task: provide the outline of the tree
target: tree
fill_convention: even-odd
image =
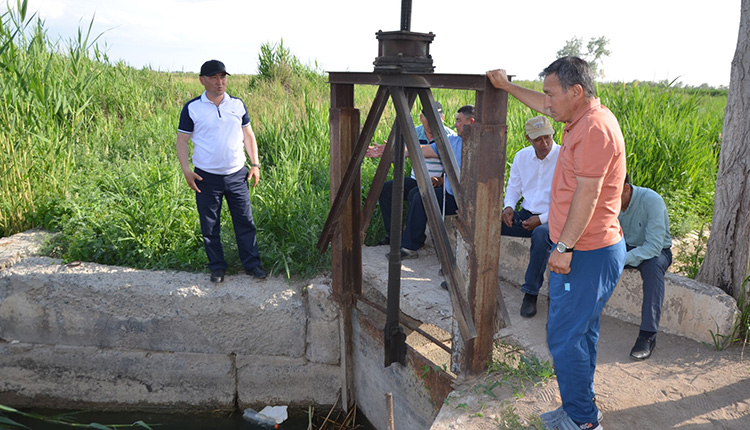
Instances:
[[[723,135],[717,179],[711,233],[704,261],[696,280],[719,287],[736,298],[740,298],[741,286],[750,273],[750,0],[741,0],[741,17],[737,47],[732,63],[728,96],[723,128]]]
[[[603,71],[599,71],[599,63],[602,57],[608,56],[612,53],[606,47],[609,41],[606,37],[602,36],[598,38],[592,37],[586,46],[587,50],[585,54],[582,52],[583,44],[583,39],[576,37],[566,41],[565,46],[557,52],[557,58],[561,58],[567,56],[575,56],[583,59],[587,61],[595,75],[603,77]]]

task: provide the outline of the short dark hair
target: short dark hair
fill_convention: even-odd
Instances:
[[[629,176],[630,175],[626,173],[625,179],[624,182],[625,185],[629,185],[631,184]]]
[[[462,114],[467,117],[472,118],[474,118],[474,106],[472,105],[465,105],[461,107],[460,107],[457,112]]]
[[[578,57],[570,56],[557,59],[541,72],[542,78],[554,73],[557,77],[563,90],[565,91],[572,86],[579,84],[583,89],[584,94],[587,98],[596,97],[596,90],[593,72],[589,64],[584,60]]]

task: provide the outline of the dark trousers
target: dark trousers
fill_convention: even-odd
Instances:
[[[415,187],[410,192],[408,196],[409,208],[404,231],[402,236],[401,247],[411,250],[417,250],[423,245],[426,238],[425,232],[427,224],[427,217],[419,189]],[[445,193],[445,215],[454,215],[457,211],[457,205],[454,196],[443,192],[443,187],[435,187],[434,190],[437,198],[438,206],[442,211],[443,203],[443,197]]]
[[[524,237],[531,237],[529,265],[528,263],[524,283],[522,287],[522,292],[537,296],[543,283],[548,261],[553,245],[549,238],[549,227],[547,223],[541,224],[531,231],[525,229],[520,223],[533,215],[530,211],[524,209],[514,212],[514,222],[512,227],[508,227],[502,222],[501,236]]]
[[[216,175],[197,168],[194,171],[204,179],[196,183],[201,192],[196,194],[196,201],[205,249],[209,262],[210,271],[227,268],[220,237],[220,217],[223,198],[226,198],[232,218],[240,259],[246,271],[260,265],[260,260],[256,238],[256,228],[253,221],[247,177],[248,171],[245,166],[239,171],[229,175]]]
[[[643,292],[642,315],[640,329],[644,331],[653,332],[658,332],[662,307],[665,294],[665,274],[672,261],[672,255],[671,248],[664,248],[658,256],[641,262],[635,269],[639,270],[643,283]],[[634,248],[628,245],[626,249],[630,250]],[[626,266],[626,268],[632,268],[632,266]]]
[[[386,234],[388,236],[390,236],[391,220],[393,185],[393,181],[386,181],[379,197],[379,204]],[[412,190],[417,188],[417,181],[410,177],[404,177],[404,189],[403,198],[407,202],[409,194]]]

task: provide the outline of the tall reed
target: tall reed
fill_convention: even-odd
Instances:
[[[24,7],[3,13],[0,37],[0,235],[5,236],[37,225],[60,232],[49,251],[67,260],[82,260],[140,268],[203,270],[206,263],[192,191],[186,185],[175,155],[176,122],[183,104],[203,91],[195,74],[137,70],[122,63],[113,63],[92,43],[97,39],[84,30],[65,47],[50,41],[40,21],[26,15]],[[313,248],[327,215],[330,201],[328,110],[330,101],[329,88],[323,73],[297,63],[282,44],[264,47],[259,57],[268,76],[231,75],[227,93],[245,100],[259,144],[262,182],[251,191],[263,265],[287,276],[309,276],[329,268],[329,257]],[[693,202],[702,221],[709,217],[726,94],[706,95],[679,89],[624,85],[602,85],[600,89],[603,101],[620,119],[628,146],[628,161],[635,183],[662,191],[670,207],[686,211]],[[515,152],[526,145],[523,124],[534,114],[511,97],[508,112],[508,168]],[[447,124],[452,126],[457,108],[474,102],[472,92],[436,89],[433,94],[443,105]],[[230,218],[226,213],[221,224],[230,270],[241,270]],[[376,87],[356,86],[355,103],[365,121]],[[395,118],[392,106],[387,107],[373,140],[384,141]],[[366,198],[378,161],[366,159],[362,171],[362,196]],[[366,241],[370,244],[382,237],[382,223],[376,210]],[[266,63],[281,60],[292,68]],[[419,101],[412,111],[417,122]],[[555,125],[559,142],[562,125]],[[538,81],[522,84],[539,87]]]
[[[88,35],[81,32],[66,55],[62,55],[58,46],[50,42],[40,20],[26,16],[26,0],[18,3],[17,10],[9,9],[0,16],[0,63],[3,67],[0,82],[0,174],[0,236],[32,226],[35,212],[49,197],[62,195],[67,191],[73,166],[72,148],[84,134],[89,119],[85,112],[92,99],[87,90],[99,73],[91,65],[93,61],[81,53],[90,48]],[[35,148],[33,152],[26,151],[30,147]]]

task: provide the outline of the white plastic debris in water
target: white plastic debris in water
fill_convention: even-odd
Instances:
[[[287,406],[267,406],[259,412],[261,414],[271,418],[275,420],[278,425],[282,423],[288,418],[287,409]]]
[[[243,418],[244,420],[267,429],[277,429],[279,426],[274,418],[268,417],[263,414],[259,413],[252,409],[249,408],[244,410]]]

